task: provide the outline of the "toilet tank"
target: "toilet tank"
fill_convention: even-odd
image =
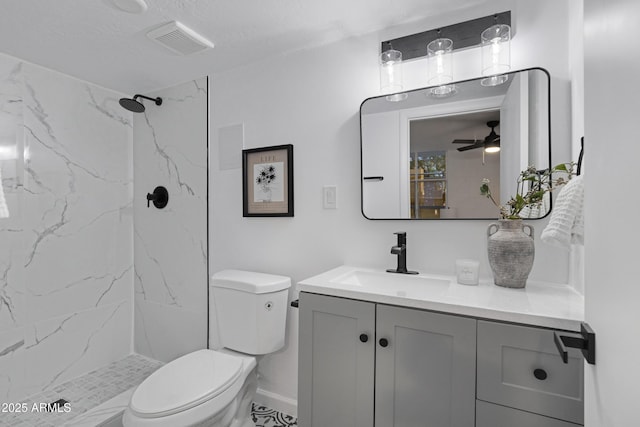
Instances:
[[[223,347],[244,353],[257,355],[275,352],[284,346],[288,295],[288,290],[291,285],[290,277],[254,272],[235,270],[223,270],[213,275],[211,279],[210,306],[210,317],[216,317],[220,343]]]

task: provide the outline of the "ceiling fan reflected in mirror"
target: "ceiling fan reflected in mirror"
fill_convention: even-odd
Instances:
[[[495,129],[499,124],[499,121],[495,120],[496,121],[488,121],[487,126],[491,128],[490,134],[482,140],[457,139],[451,142],[457,144],[471,144],[464,147],[456,149],[461,152],[479,148],[483,148],[485,152],[490,153],[495,153],[500,151],[500,135],[496,134]]]

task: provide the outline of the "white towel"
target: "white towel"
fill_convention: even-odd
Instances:
[[[571,244],[584,244],[584,215],[583,211],[584,199],[584,185],[582,176],[577,176],[570,180],[561,190],[556,201],[556,205],[552,211],[550,220],[547,226],[541,234],[541,240],[548,244],[564,248],[568,250]]]
[[[9,212],[4,193],[4,191],[2,183],[2,179],[1,170],[0,171],[0,218],[5,218],[9,217]]]

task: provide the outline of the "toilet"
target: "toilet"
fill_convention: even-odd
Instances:
[[[192,352],[168,363],[156,371],[137,387],[123,416],[123,427],[254,427],[251,417],[251,404],[257,388],[257,356],[274,352],[284,347],[288,293],[291,283],[290,277],[236,270],[225,270],[212,275],[210,286],[210,343],[216,341],[220,344],[221,350],[204,349]],[[218,333],[217,339],[211,333],[217,329]]]

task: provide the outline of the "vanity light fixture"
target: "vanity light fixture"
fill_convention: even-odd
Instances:
[[[430,90],[430,95],[436,97],[445,97],[453,95],[456,91],[455,85],[448,84],[453,81],[453,63],[452,59],[453,45],[453,40],[446,38],[439,38],[432,41],[427,45],[428,83],[430,85],[437,86]]]
[[[400,93],[403,89],[402,55],[400,51],[393,49],[390,42],[387,46],[388,48],[380,54],[380,88],[383,94],[387,93],[386,100],[393,102],[397,102],[405,100],[408,96],[406,93]]]
[[[482,49],[482,76],[487,76],[482,81],[483,85],[497,85],[505,82],[509,77],[503,74],[510,71],[510,41],[514,34],[511,24],[511,11],[506,11],[450,25],[385,41],[381,45],[381,51],[387,51],[393,43],[393,49],[399,51],[401,56],[404,61],[418,58],[427,57],[429,85],[437,86],[427,95],[434,97],[444,97],[456,94],[457,88],[449,84],[453,81],[452,64],[452,52],[456,50],[479,47]],[[450,40],[451,48],[447,50],[445,40]],[[442,51],[439,57],[438,51]]]
[[[504,83],[508,80],[508,76],[504,74],[509,72],[511,68],[510,61],[511,28],[509,25],[496,23],[482,32],[481,37],[481,41],[482,75],[487,77],[481,80],[481,85],[486,86],[496,86]]]

